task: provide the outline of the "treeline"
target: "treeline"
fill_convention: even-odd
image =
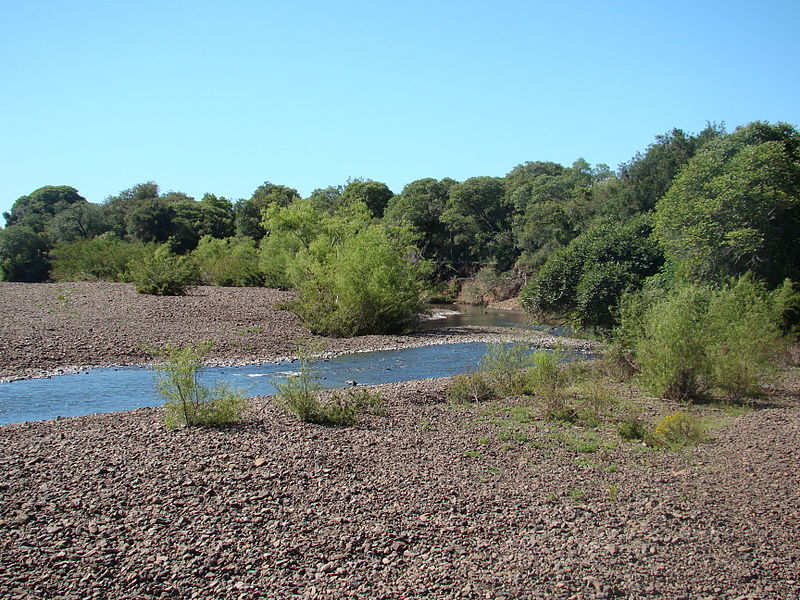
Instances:
[[[729,133],[715,124],[694,135],[674,128],[613,172],[606,165],[591,165],[580,158],[569,167],[552,162],[528,162],[515,167],[503,177],[475,177],[462,181],[426,178],[410,182],[398,195],[378,181],[360,180],[316,190],[306,199],[290,187],[265,182],[249,198],[233,201],[208,193],[199,201],[179,192],[161,193],[155,182],[142,183],[94,205],[72,188],[46,186],[18,199],[5,216],[6,228],[0,231],[0,273],[5,280],[28,281],[90,279],[153,281],[179,269],[183,283],[200,281],[217,285],[262,285],[301,289],[306,318],[320,331],[364,334],[406,317],[419,306],[419,290],[480,272],[526,280],[521,296],[524,307],[532,313],[564,317],[584,327],[608,331],[619,321],[620,298],[626,293],[645,288],[671,289],[679,282],[715,285],[750,272],[769,289],[779,288],[786,277],[797,282],[800,257],[800,158],[797,129],[789,125],[755,122]],[[361,307],[330,322],[322,308],[345,297]],[[140,287],[144,291],[174,293],[170,286]],[[397,310],[379,312],[397,298]],[[378,314],[377,324],[367,315]]]

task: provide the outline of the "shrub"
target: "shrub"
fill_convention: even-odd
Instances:
[[[655,394],[675,400],[701,399],[709,392],[718,390],[731,399],[736,400],[759,392],[762,380],[774,369],[775,360],[785,344],[780,327],[787,302],[793,302],[790,283],[773,292],[767,292],[763,285],[748,275],[719,288],[700,285],[687,285],[660,295],[633,297],[622,310],[622,323],[615,335],[618,353],[629,356],[630,363],[640,370],[643,384]]]
[[[523,343],[500,343],[487,345],[487,351],[480,361],[478,369],[482,373],[497,395],[504,396],[521,395],[527,392],[527,375],[526,370],[534,365],[534,356],[530,351],[528,345]]]
[[[761,390],[761,380],[776,369],[777,360],[786,345],[780,329],[780,323],[785,303],[791,301],[791,284],[787,281],[784,288],[770,294],[765,291],[764,286],[748,275],[737,280],[729,287],[714,294],[709,304],[707,322],[709,331],[706,352],[709,358],[710,378],[714,385],[731,400],[739,400],[745,397],[759,394]]]
[[[559,351],[550,351],[540,350],[533,353],[532,358],[533,366],[528,372],[527,383],[529,390],[533,392],[542,404],[544,415],[547,420],[574,422],[578,417],[578,412],[570,403],[567,391],[568,377],[560,363],[563,354]]]
[[[671,447],[680,447],[690,445],[696,445],[706,440],[708,436],[706,428],[702,421],[692,415],[679,411],[666,416],[659,421],[655,428],[654,433],[655,438],[664,445]]]
[[[369,334],[398,332],[412,318],[424,310],[420,297],[425,264],[409,260],[410,247],[407,238],[401,233],[395,238],[388,229],[381,225],[370,225],[340,243],[335,250],[319,260],[313,259],[307,263],[308,275],[299,285],[300,298],[291,305],[312,332],[340,337]]]
[[[383,400],[379,394],[368,390],[350,390],[333,392],[327,399],[322,399],[320,382],[311,362],[311,349],[307,347],[299,350],[300,358],[300,368],[298,374],[288,377],[285,382],[274,381],[273,384],[277,390],[277,401],[288,411],[295,415],[303,422],[329,426],[350,426],[356,424],[361,414],[385,414]]]
[[[221,286],[261,286],[265,279],[258,266],[258,252],[253,241],[249,238],[232,238],[222,239],[204,236],[192,254],[192,258],[197,266],[201,280],[207,284]]]
[[[150,256],[146,257],[140,262],[132,265],[129,272],[137,292],[156,295],[184,295],[190,287],[198,282],[197,268],[187,257],[174,255],[165,246],[161,246]]]
[[[59,245],[50,252],[52,267],[52,277],[58,281],[126,281],[129,265],[143,261],[148,254],[152,254],[152,250],[143,244],[127,242],[109,235],[105,235],[89,240],[81,240]]]
[[[621,438],[630,441],[644,441],[649,434],[649,432],[644,422],[640,419],[636,417],[627,417],[619,422],[617,429],[617,431]]]
[[[239,422],[246,407],[245,397],[239,392],[222,383],[209,388],[199,382],[203,359],[211,347],[210,341],[199,345],[190,345],[182,347],[167,345],[159,353],[164,360],[154,366],[156,389],[165,400],[165,425],[169,428],[192,426],[221,426]]]
[[[481,373],[473,373],[471,374],[459,375],[454,378],[446,393],[446,398],[448,402],[455,403],[464,403],[483,402],[491,400],[496,397],[495,391],[486,379]]]
[[[654,393],[669,399],[682,401],[700,398],[707,390],[709,365],[706,350],[706,319],[710,290],[702,286],[686,286],[677,290],[664,300],[651,306],[646,314],[641,332],[636,341],[635,354],[646,387]]]

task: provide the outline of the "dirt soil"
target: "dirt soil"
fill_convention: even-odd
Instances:
[[[291,299],[293,293],[265,288],[225,288],[205,286],[195,288],[185,297],[163,297],[137,294],[129,283],[84,282],[53,284],[0,283],[0,308],[4,317],[0,322],[0,379],[44,376],[77,370],[87,366],[132,365],[151,362],[154,357],[148,348],[159,348],[168,343],[179,344],[212,340],[214,345],[210,358],[214,364],[253,363],[286,359],[293,356],[297,339],[317,339],[327,354],[417,346],[450,342],[491,341],[523,337],[545,347],[561,344],[588,350],[597,345],[584,340],[568,340],[540,335],[534,340],[530,332],[513,332],[503,328],[472,327],[415,333],[411,335],[365,336],[349,339],[320,338],[312,335],[292,312],[278,309],[276,304]]]

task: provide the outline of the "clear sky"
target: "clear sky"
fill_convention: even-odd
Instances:
[[[464,179],[480,175],[503,175],[520,162],[545,159],[569,165],[578,157],[615,168],[673,126],[696,133],[710,120],[732,128],[757,119],[800,124],[800,0],[631,2],[447,1],[223,1],[1,0],[0,9],[0,210],[7,210],[16,198],[44,185],[72,185],[93,203],[141,182],[155,180],[163,190],[183,191],[199,199],[206,191],[232,198],[247,197],[264,181],[293,186],[306,196],[315,188],[344,183],[351,176],[385,181],[396,193],[408,182],[425,177]]]

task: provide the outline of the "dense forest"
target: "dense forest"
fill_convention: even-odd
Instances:
[[[142,293],[175,294],[196,283],[229,286],[265,286],[297,289],[300,297],[293,307],[314,331],[340,336],[393,330],[422,308],[422,299],[447,297],[455,279],[471,276],[490,287],[504,281],[524,283],[520,295],[523,307],[534,315],[564,318],[585,329],[608,333],[637,305],[639,313],[692,284],[714,290],[732,286],[744,276],[761,296],[772,290],[792,290],[787,280],[800,281],[800,139],[793,125],[754,122],[730,132],[715,124],[693,135],[674,128],[614,171],[578,158],[571,166],[539,161],[517,165],[503,177],[476,176],[463,181],[427,178],[411,182],[397,195],[382,182],[359,179],[313,191],[306,199],[289,186],[265,182],[247,199],[233,200],[207,193],[199,201],[175,190],[163,193],[155,182],[140,183],[94,205],[69,186],[44,186],[15,201],[0,232],[0,278],[8,281],[87,280],[133,281]]]

